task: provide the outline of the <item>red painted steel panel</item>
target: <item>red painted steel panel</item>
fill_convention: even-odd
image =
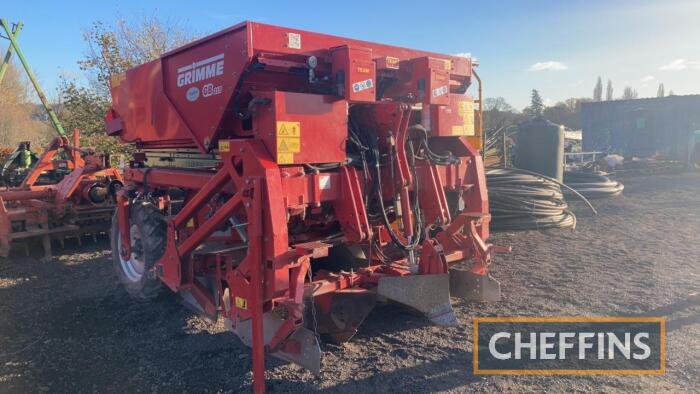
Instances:
[[[251,22],[253,41],[253,49],[255,53],[270,52],[293,54],[311,54],[324,56],[328,55],[328,48],[336,47],[344,45],[361,48],[372,49],[373,59],[390,57],[397,58],[401,61],[427,56],[452,61],[452,68],[464,74],[458,74],[467,77],[471,77],[471,59],[425,51],[411,49],[336,36],[283,27]],[[290,34],[298,36],[299,48],[290,47]]]
[[[254,130],[264,142],[267,149],[278,164],[325,163],[342,162],[346,160],[345,142],[347,135],[347,102],[343,100],[335,100],[328,96],[277,91],[273,93],[267,92],[256,92],[254,96],[272,99],[271,103],[258,109],[254,118]]]
[[[349,102],[374,102],[376,99],[376,91],[375,64],[372,60],[372,51],[368,49],[344,46],[331,49],[333,79],[334,77],[337,85],[341,85],[344,96]]]
[[[465,95],[450,95],[449,106],[431,106],[431,130],[433,136],[449,137],[454,136],[475,136],[474,113],[474,103],[472,98]]]
[[[131,69],[122,77],[116,77],[112,79],[112,96],[113,100],[112,109],[120,118],[124,128],[118,134],[122,141],[133,143],[157,141],[167,141],[171,143],[178,141],[191,141],[191,133],[190,129],[180,116],[179,112],[166,98],[163,91],[161,61],[157,60]]]
[[[429,59],[432,68],[428,75],[427,88],[442,89],[443,78],[450,78],[453,85],[469,86],[472,76],[470,59],[367,42],[300,30],[249,22],[245,22],[223,31],[209,36],[166,54],[160,59],[132,69],[112,79],[113,110],[108,117],[108,130],[126,142],[134,142],[144,147],[173,147],[192,146],[208,152],[220,138],[232,138],[247,134],[240,122],[235,120],[237,114],[245,111],[248,90],[279,89],[302,92],[323,89],[313,85],[305,75],[289,73],[276,78],[268,72],[266,78],[255,78],[262,68],[253,60],[267,56],[279,65],[303,64],[309,56],[317,56],[321,70],[332,62],[331,48],[345,46],[352,48],[350,62],[356,62],[348,81],[351,91],[354,83],[371,80],[374,86],[375,61],[379,60],[384,70],[398,73],[415,59]],[[349,97],[358,101],[372,101],[376,91],[373,86]],[[444,104],[450,94],[440,94],[430,102]],[[369,78],[354,81],[369,68]],[[442,72],[438,66],[446,67]]]
[[[247,50],[246,30],[239,29],[205,41],[187,51],[178,52],[163,58],[163,74],[166,97],[179,112],[192,131],[196,141],[200,141],[207,150],[218,137],[231,137],[230,130],[228,135],[221,135],[220,125],[226,113],[244,69],[250,60]]]

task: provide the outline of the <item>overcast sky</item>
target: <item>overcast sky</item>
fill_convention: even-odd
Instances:
[[[8,1],[0,9],[0,16],[26,23],[19,41],[49,94],[54,95],[59,74],[80,76],[76,62],[86,52],[81,33],[97,20],[109,22],[118,17],[135,18],[155,14],[167,21],[175,21],[200,34],[211,33],[246,19],[367,40],[452,54],[467,52],[481,61],[480,69],[487,97],[501,96],[520,109],[528,104],[530,89],[537,88],[548,105],[570,97],[590,97],[597,77],[612,80],[617,97],[626,85],[637,89],[642,97],[655,95],[659,81],[677,94],[700,93],[700,1],[686,0],[650,1],[426,1],[232,1],[166,1],[96,0],[88,1]]]

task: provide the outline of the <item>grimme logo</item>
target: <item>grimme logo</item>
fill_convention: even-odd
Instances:
[[[202,60],[194,62],[191,64],[178,68],[177,73],[177,86],[182,87],[197,82],[209,79],[218,76],[223,75],[224,65],[224,54],[222,53],[215,56]]]
[[[627,318],[604,317],[600,318],[575,317],[476,317],[474,321],[473,371],[475,375],[494,374],[661,374],[665,372],[665,319],[653,317]]]

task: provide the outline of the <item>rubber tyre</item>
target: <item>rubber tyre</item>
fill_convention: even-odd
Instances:
[[[121,237],[119,232],[116,211],[113,216],[112,225],[111,243],[113,266],[120,282],[133,298],[141,300],[147,300],[155,298],[163,288],[162,282],[156,278],[151,269],[165,253],[167,242],[167,223],[163,213],[150,203],[141,203],[131,207],[131,213],[132,255],[129,260],[123,260],[120,256]],[[132,259],[139,262],[140,276],[133,263]],[[140,238],[136,245],[134,240]]]

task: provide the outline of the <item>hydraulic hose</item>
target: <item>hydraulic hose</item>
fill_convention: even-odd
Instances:
[[[589,202],[587,198],[572,188],[561,182],[556,179],[552,178],[536,172],[523,169],[511,168],[507,169],[507,170],[512,172],[532,175],[549,181],[554,183],[568,190],[584,202],[596,216],[598,213],[591,203]]]
[[[443,155],[433,152],[429,145],[427,130],[420,124],[412,125],[408,130],[409,134],[415,136],[419,141],[419,143],[417,151],[423,150],[425,154],[424,158],[437,165],[449,165],[458,163],[459,159],[451,152],[447,151]]]
[[[590,199],[611,198],[619,196],[624,191],[624,186],[621,182],[610,179],[607,173],[601,172],[566,171],[564,174],[564,183],[581,194]]]
[[[420,214],[420,208],[418,200],[418,194],[417,190],[414,190],[414,194],[413,209],[416,214],[414,223],[416,228],[415,231],[415,237],[406,244],[402,243],[399,237],[395,232],[387,215],[388,210],[383,201],[383,194],[381,184],[381,169],[379,163],[379,151],[374,149],[374,155],[377,159],[375,163],[377,194],[377,199],[379,203],[383,221],[389,235],[395,245],[400,249],[404,251],[411,251],[415,249],[420,245],[421,239],[422,220]],[[415,182],[415,163],[413,163],[412,170]],[[413,149],[412,144],[408,143],[411,149],[410,153],[413,153]],[[417,183],[413,185],[417,188]],[[407,215],[411,213],[403,213]]]
[[[570,210],[559,185],[555,180],[518,169],[492,169],[487,172],[487,181],[490,209],[492,217],[491,228],[496,231],[510,231],[555,228],[574,228],[576,224],[576,217]]]

